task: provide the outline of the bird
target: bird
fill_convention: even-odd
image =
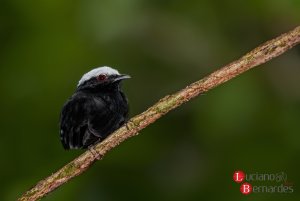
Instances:
[[[60,140],[65,150],[74,149],[83,149],[91,147],[94,144],[103,140],[113,132],[123,125],[127,121],[128,117],[129,107],[127,98],[121,88],[121,83],[123,80],[131,78],[129,75],[124,74],[120,74],[117,70],[107,66],[103,66],[91,70],[83,75],[79,81],[76,89],[74,93],[66,102],[63,106],[60,115]]]

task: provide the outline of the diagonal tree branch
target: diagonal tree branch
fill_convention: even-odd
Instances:
[[[92,149],[85,152],[53,174],[41,181],[35,186],[23,194],[19,199],[21,201],[30,201],[37,200],[43,197],[76,176],[79,175],[85,171],[96,161],[103,158],[106,153],[127,139],[138,134],[138,132],[161,117],[165,114],[202,93],[208,91],[221,84],[250,69],[266,62],[280,55],[294,46],[300,43],[300,25],[293,30],[282,35],[261,45],[237,60],[212,73],[208,76],[192,84],[172,95],[168,95],[160,100],[154,105],[144,112],[134,117],[125,125],[120,128],[103,141],[92,147]]]

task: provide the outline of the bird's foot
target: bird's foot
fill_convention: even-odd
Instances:
[[[91,153],[95,159],[100,160],[101,159],[103,155],[98,152],[93,145],[92,145],[88,147],[88,149]]]
[[[126,125],[127,130],[131,130],[131,129],[136,127],[136,124],[131,120],[129,120],[125,122],[125,127]]]

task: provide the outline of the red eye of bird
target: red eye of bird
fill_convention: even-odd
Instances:
[[[102,81],[107,79],[107,75],[105,74],[101,74],[97,76],[97,80],[100,81]]]

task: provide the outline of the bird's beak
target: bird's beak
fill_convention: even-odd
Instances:
[[[114,82],[122,80],[131,78],[131,76],[124,74],[119,75],[116,79],[115,77]]]

